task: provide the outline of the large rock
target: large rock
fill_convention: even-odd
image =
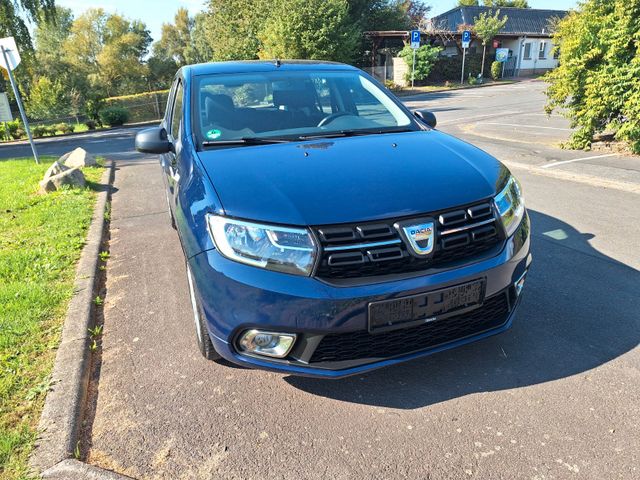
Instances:
[[[53,176],[57,175],[65,171],[71,169],[58,161],[56,161],[48,168],[44,175],[44,180],[46,180]]]
[[[71,152],[62,156],[59,161],[63,161],[67,167],[76,168],[81,168],[87,166],[93,166],[97,165],[95,157],[82,148],[80,146]]]
[[[47,193],[58,190],[65,185],[72,187],[79,187],[83,188],[86,184],[84,174],[77,168],[69,168],[59,173],[51,176],[42,180],[39,184],[41,193]]]

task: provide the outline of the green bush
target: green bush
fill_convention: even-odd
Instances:
[[[103,124],[106,124],[110,126],[118,126],[122,125],[128,121],[130,116],[129,112],[126,108],[118,107],[109,107],[103,109],[99,112],[100,120]]]
[[[16,140],[21,139],[26,137],[26,131],[21,127],[17,127],[11,134],[12,138]]]
[[[434,82],[454,81],[459,82],[461,77],[462,55],[458,55],[449,57],[445,56],[440,56],[433,67],[429,76],[429,81]],[[482,54],[471,54],[467,53],[465,61],[465,77],[470,72],[480,72],[482,63]],[[491,62],[490,55],[487,55],[485,61],[485,71],[489,69]]]
[[[13,138],[19,126],[18,119],[10,122],[6,122],[6,130],[4,122],[0,122],[0,140],[5,141],[9,136],[9,139]]]
[[[63,122],[56,125],[55,124],[56,131],[65,134],[73,133],[74,129],[75,128],[71,125],[64,122]]]
[[[400,85],[396,84],[393,80],[388,79],[384,81],[384,86],[391,91],[395,92],[399,92],[404,88]]]
[[[408,45],[406,46],[400,51],[399,56],[404,60],[408,67],[405,80],[410,83],[413,75],[415,81],[421,81],[426,79],[430,74],[435,63],[437,62],[439,53],[443,50],[439,47],[435,47],[427,44],[421,46],[415,50],[415,72],[413,72],[413,66],[414,50]]]
[[[547,113],[557,109],[571,120],[572,127],[576,127],[568,146],[572,148],[590,148],[594,135],[606,131],[614,132],[616,139],[628,142],[635,153],[640,153],[640,27],[640,0],[586,0],[560,21],[555,30],[554,43],[559,49],[559,67],[547,74],[545,78],[549,83]]]
[[[36,125],[31,128],[31,132],[33,136],[37,138],[42,137],[47,133],[47,129],[46,126],[42,125]]]
[[[148,92],[138,94],[107,98],[104,102],[106,107],[121,107],[125,108],[129,111],[130,115],[129,121],[133,123],[157,120],[163,116],[168,97],[169,90],[162,90],[158,91]]]
[[[503,66],[501,62],[494,61],[491,65],[491,75],[494,80],[498,80],[501,77],[502,71]]]

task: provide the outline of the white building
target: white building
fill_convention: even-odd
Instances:
[[[495,55],[495,48],[509,48],[510,54],[506,67],[507,75],[528,75],[542,73],[558,66],[558,56],[554,52],[551,35],[554,23],[566,16],[568,12],[560,10],[548,10],[500,7],[500,17],[507,16],[507,23],[487,49],[487,53],[492,59]],[[444,46],[443,55],[451,56],[461,54],[460,46],[462,31],[467,29],[472,30],[477,18],[484,12],[494,13],[499,8],[473,6],[471,7],[457,7],[430,19],[426,34]],[[473,38],[470,48],[474,51],[482,51],[482,44],[477,38]]]

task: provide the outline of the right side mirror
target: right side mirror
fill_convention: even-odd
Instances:
[[[433,112],[423,109],[413,111],[414,115],[424,123],[430,127],[435,128],[437,124],[436,118]]]
[[[136,134],[135,141],[135,147],[137,151],[143,153],[162,154],[172,151],[172,145],[167,136],[165,128],[159,126],[142,130]]]

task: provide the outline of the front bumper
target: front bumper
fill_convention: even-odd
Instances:
[[[224,258],[215,249],[200,253],[189,260],[211,339],[217,352],[231,362],[248,367],[265,369],[299,375],[330,378],[339,378],[406,361],[465,344],[502,332],[510,327],[520,298],[519,290],[515,285],[526,273],[531,262],[528,215],[497,256],[464,266],[431,274],[366,285],[334,286],[314,278],[294,276],[250,267]],[[367,309],[370,302],[383,300],[435,290],[478,279],[485,278],[485,306],[503,297],[507,305],[499,310],[500,318],[488,318],[474,330],[462,330],[450,337],[436,337],[437,325],[430,330],[415,327],[403,330],[422,335],[423,349],[418,347],[399,353],[397,344],[386,357],[379,348],[360,358],[348,348],[314,356],[325,337],[342,345],[356,335],[361,340],[354,343],[354,348],[375,344],[367,332]],[[298,341],[286,359],[274,359],[240,353],[235,346],[240,333],[252,328],[298,334]],[[403,342],[412,345],[406,338],[396,334],[395,343]],[[343,359],[338,356],[348,350],[352,352]],[[460,315],[459,322],[469,321],[464,315]],[[374,335],[381,338],[389,335],[383,333]],[[438,319],[434,324],[447,321]],[[437,338],[446,339],[438,343]]]

